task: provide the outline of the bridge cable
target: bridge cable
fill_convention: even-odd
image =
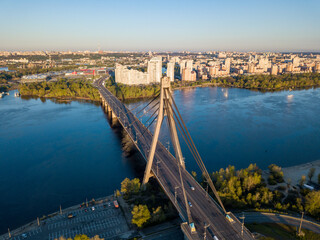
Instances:
[[[187,134],[186,136],[189,140],[189,143],[191,140],[191,146],[196,154],[197,157],[195,159],[197,162],[204,176],[207,180],[207,182],[215,195],[220,204],[226,214],[226,211],[218,194],[214,186],[211,178],[209,174],[206,169],[204,164],[197,149],[196,148],[192,139],[187,129],[179,111],[175,105],[175,109],[176,108],[181,120],[182,124],[183,124]],[[175,104],[174,102],[174,99],[173,102]]]
[[[157,118],[159,116],[155,116],[151,122],[146,128],[145,131],[140,135],[143,136],[144,134],[153,123]]]
[[[160,95],[159,91],[160,90],[156,91],[154,95],[147,98],[146,100],[148,100],[154,97],[156,98],[157,97]],[[134,107],[135,108],[129,109],[131,112],[144,104],[146,102],[141,102],[141,103]]]
[[[138,114],[145,109],[154,101],[161,95],[159,94],[157,94],[149,103],[136,113],[136,116]],[[131,111],[131,112],[139,106],[140,106],[142,105],[138,105],[137,107],[129,111]],[[145,103],[144,101],[143,103]]]
[[[149,121],[154,115],[156,113],[159,111],[160,105],[152,114],[146,121],[147,124]]]
[[[185,135],[191,144],[191,146],[197,157],[197,158],[194,159],[197,161],[198,165],[207,181],[207,182],[215,195],[221,206],[221,207],[226,215],[226,211],[218,193],[206,168],[196,147],[184,122],[179,111],[175,102],[170,92],[169,91],[169,95],[176,110],[178,114],[179,118],[176,116],[177,119],[181,118],[180,119],[181,121],[186,133],[186,135]]]
[[[181,165],[179,161],[176,156],[175,158],[178,166],[179,172],[180,182],[183,193],[186,209],[187,213],[188,221],[189,224],[193,222],[190,210],[188,203],[188,202],[186,194],[183,180],[181,170]],[[169,103],[167,97],[166,98],[164,101],[165,106],[166,105],[167,110],[167,114],[170,114],[168,110],[169,108]],[[168,117],[167,116],[167,120],[169,127],[171,133],[172,131],[172,127],[173,127],[170,122]],[[165,95],[167,95],[166,92],[165,90]]]
[[[153,109],[158,105],[159,105],[160,101],[157,101],[154,105],[147,110],[147,112],[151,111]],[[136,114],[138,118],[140,118],[146,114],[144,113],[143,115],[139,116],[138,117],[138,113]],[[140,110],[140,112],[141,112],[141,111]]]
[[[140,116],[135,116],[136,118],[136,120],[129,124],[131,126],[134,125],[132,124],[136,122],[140,120],[138,119],[141,118],[144,116],[156,106],[160,103],[158,102],[150,108],[144,113]]]

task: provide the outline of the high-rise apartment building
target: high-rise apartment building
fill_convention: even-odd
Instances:
[[[151,59],[148,63],[147,71],[149,75],[149,79],[150,83],[160,83],[160,82],[162,75],[162,58],[163,57],[159,56]]]
[[[192,71],[193,67],[193,60],[187,60],[186,64],[186,68],[190,68]]]
[[[231,59],[230,58],[226,58],[225,60],[225,64],[223,65],[225,65],[225,69],[227,73],[230,73]]]
[[[271,75],[277,75],[278,73],[278,66],[276,65],[272,65],[271,70]]]
[[[267,57],[263,57],[259,59],[259,68],[260,68],[265,72],[267,72],[268,68],[268,62],[269,62]]]
[[[116,64],[115,73],[115,81],[118,83],[126,84],[128,85],[132,85],[149,84],[150,82],[148,73],[141,72],[137,70],[131,69],[128,68],[128,67],[120,65],[121,64]]]
[[[248,66],[248,73],[255,73],[255,64],[253,63],[249,63]]]
[[[182,76],[183,69],[187,68],[186,67],[187,60],[181,60],[180,63],[180,75]]]
[[[297,56],[292,59],[293,68],[298,67],[300,64],[300,58]]]
[[[170,80],[172,83],[174,80],[174,72],[175,62],[171,61],[167,63],[167,76]]]
[[[182,81],[196,81],[197,77],[197,75],[195,71],[191,71],[193,70],[189,68],[184,68],[182,72]]]

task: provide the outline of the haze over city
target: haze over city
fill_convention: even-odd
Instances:
[[[220,50],[225,51],[320,51],[320,30],[319,26],[320,18],[319,12],[320,2],[316,0],[298,1],[300,0],[262,1],[249,0],[241,1],[236,0],[220,1],[203,0],[197,1],[183,0],[169,1],[126,0],[118,1],[102,1],[98,0],[90,1],[41,1],[5,0],[0,3],[1,9],[0,24],[2,33],[0,39],[0,51],[24,50],[96,50],[100,48],[104,50],[129,51],[179,51],[183,50],[194,51]]]

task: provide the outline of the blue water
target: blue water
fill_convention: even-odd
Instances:
[[[1,194],[0,203],[0,233],[5,232],[9,226],[12,229],[44,215],[58,210],[60,204],[65,207],[84,202],[86,198],[90,199],[110,195],[116,188],[120,188],[121,181],[126,177],[132,178],[136,176],[134,159],[126,156],[122,149],[121,140],[121,133],[111,128],[101,108],[91,103],[75,101],[67,104],[57,104],[49,100],[43,102],[39,99],[24,100],[14,97],[12,90],[10,96],[4,96],[0,101],[0,190]]]
[[[179,90],[174,92],[174,97],[183,118],[194,141],[210,173],[230,165],[234,165],[239,168],[247,167],[251,163],[257,163],[259,167],[264,169],[272,163],[278,164],[285,167],[320,159],[320,123],[319,119],[320,113],[320,89],[313,89],[297,91],[285,91],[269,93],[264,93],[242,89],[228,88],[207,87]],[[182,142],[182,147],[189,171],[199,169],[192,157],[186,145]],[[165,129],[161,133],[161,139],[166,147],[170,136]],[[133,109],[136,104],[131,104]],[[172,150],[172,145],[168,147]]]
[[[112,194],[115,189],[120,188],[120,182],[126,177],[142,176],[143,167],[137,155],[128,155],[123,149],[123,139],[121,130],[111,128],[100,106],[89,102],[55,103],[51,100],[43,101],[36,99],[25,100],[13,97],[13,91],[9,96],[4,96],[0,101],[0,233],[6,232],[8,227],[12,229],[38,217],[58,210],[60,205],[67,207],[92,198],[96,198]],[[251,163],[256,163],[262,168],[266,168],[269,164],[274,163],[285,167],[320,159],[320,89],[264,93],[241,89],[233,89],[209,87],[174,91],[174,97],[192,137],[210,173],[228,165],[234,165],[239,168],[246,167]],[[185,144],[181,142],[188,171],[199,170]],[[169,135],[164,124],[160,137],[165,146],[168,146]],[[128,103],[130,109],[139,103]],[[169,143],[170,152],[173,148]]]
[[[3,71],[9,71],[8,68],[9,67],[0,67],[0,72]]]

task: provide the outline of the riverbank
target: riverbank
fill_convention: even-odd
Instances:
[[[293,166],[284,168],[282,168],[282,170],[284,174],[284,180],[287,182],[291,182],[291,184],[296,185],[298,185],[300,181],[302,176],[306,176],[308,180],[308,174],[311,168],[313,168],[315,169],[314,176],[312,180],[316,182],[317,182],[318,173],[319,175],[320,173],[320,160],[316,160],[311,162]]]

